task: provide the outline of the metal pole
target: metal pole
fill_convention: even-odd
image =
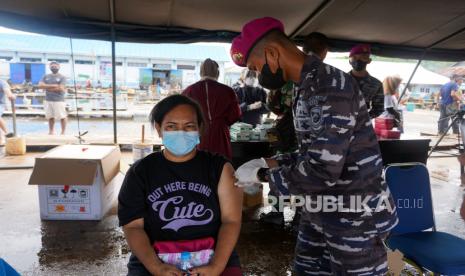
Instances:
[[[13,127],[13,131],[14,137],[17,137],[17,128],[16,119],[16,115],[15,100],[14,99],[12,100],[11,101],[12,115]]]
[[[114,144],[117,144],[117,110],[116,99],[116,71],[115,50],[115,33],[114,26],[111,27],[112,45],[112,90],[113,98],[112,96],[113,106],[113,126]]]
[[[113,106],[113,126],[114,144],[117,144],[117,112],[116,107],[117,109],[116,100],[116,60],[115,55],[116,57],[115,48],[116,35],[115,30],[115,1],[113,0],[109,0],[110,15],[111,23],[111,36],[112,58],[112,92],[113,98],[112,96]]]
[[[403,89],[403,90],[401,94],[398,101],[401,102],[401,100],[405,94],[405,93],[413,78],[421,62],[422,62],[427,50],[428,49],[425,49],[422,55],[418,61],[413,71],[410,76],[408,81]]]
[[[440,44],[464,32],[465,31],[465,27],[433,43],[424,49],[422,55],[418,61],[415,68],[410,77],[400,96],[398,101],[400,102],[406,91],[408,86],[409,85],[421,62],[423,61],[427,51]]]

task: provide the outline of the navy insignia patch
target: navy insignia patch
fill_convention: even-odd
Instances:
[[[323,120],[322,107],[320,106],[315,106],[311,108],[310,113],[311,121],[310,119],[311,124],[311,128],[314,132],[318,132],[322,130],[323,128]]]

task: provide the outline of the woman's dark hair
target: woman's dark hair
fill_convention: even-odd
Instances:
[[[194,108],[196,112],[198,124],[200,129],[204,124],[204,119],[203,114],[201,108],[197,102],[185,96],[181,95],[172,95],[165,98],[155,105],[151,112],[149,116],[151,124],[153,125],[156,123],[160,126],[166,114],[176,107],[180,105],[188,105]]]

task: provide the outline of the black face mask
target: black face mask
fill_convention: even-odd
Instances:
[[[52,73],[54,74],[58,73],[59,69],[51,69]]]
[[[278,66],[279,66],[276,72],[277,73],[273,73],[270,68],[267,61],[267,57],[265,53],[266,64],[263,67],[259,76],[258,75],[258,80],[261,86],[268,89],[273,90],[279,89],[284,86],[286,82],[283,77],[283,72],[278,61]]]
[[[360,60],[355,60],[349,63],[351,64],[351,65],[355,71],[361,71],[365,70],[368,63],[364,61]]]

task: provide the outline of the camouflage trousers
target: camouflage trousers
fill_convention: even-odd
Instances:
[[[357,229],[359,225],[355,224],[351,230],[350,226],[345,229],[341,228],[337,225],[340,221],[345,222],[351,220],[343,218],[328,226],[326,222],[312,220],[311,222],[305,219],[305,213],[300,223],[295,252],[294,270],[296,275],[386,275],[388,271],[387,262],[387,255],[383,240],[386,235],[370,234],[364,234],[368,231]]]

